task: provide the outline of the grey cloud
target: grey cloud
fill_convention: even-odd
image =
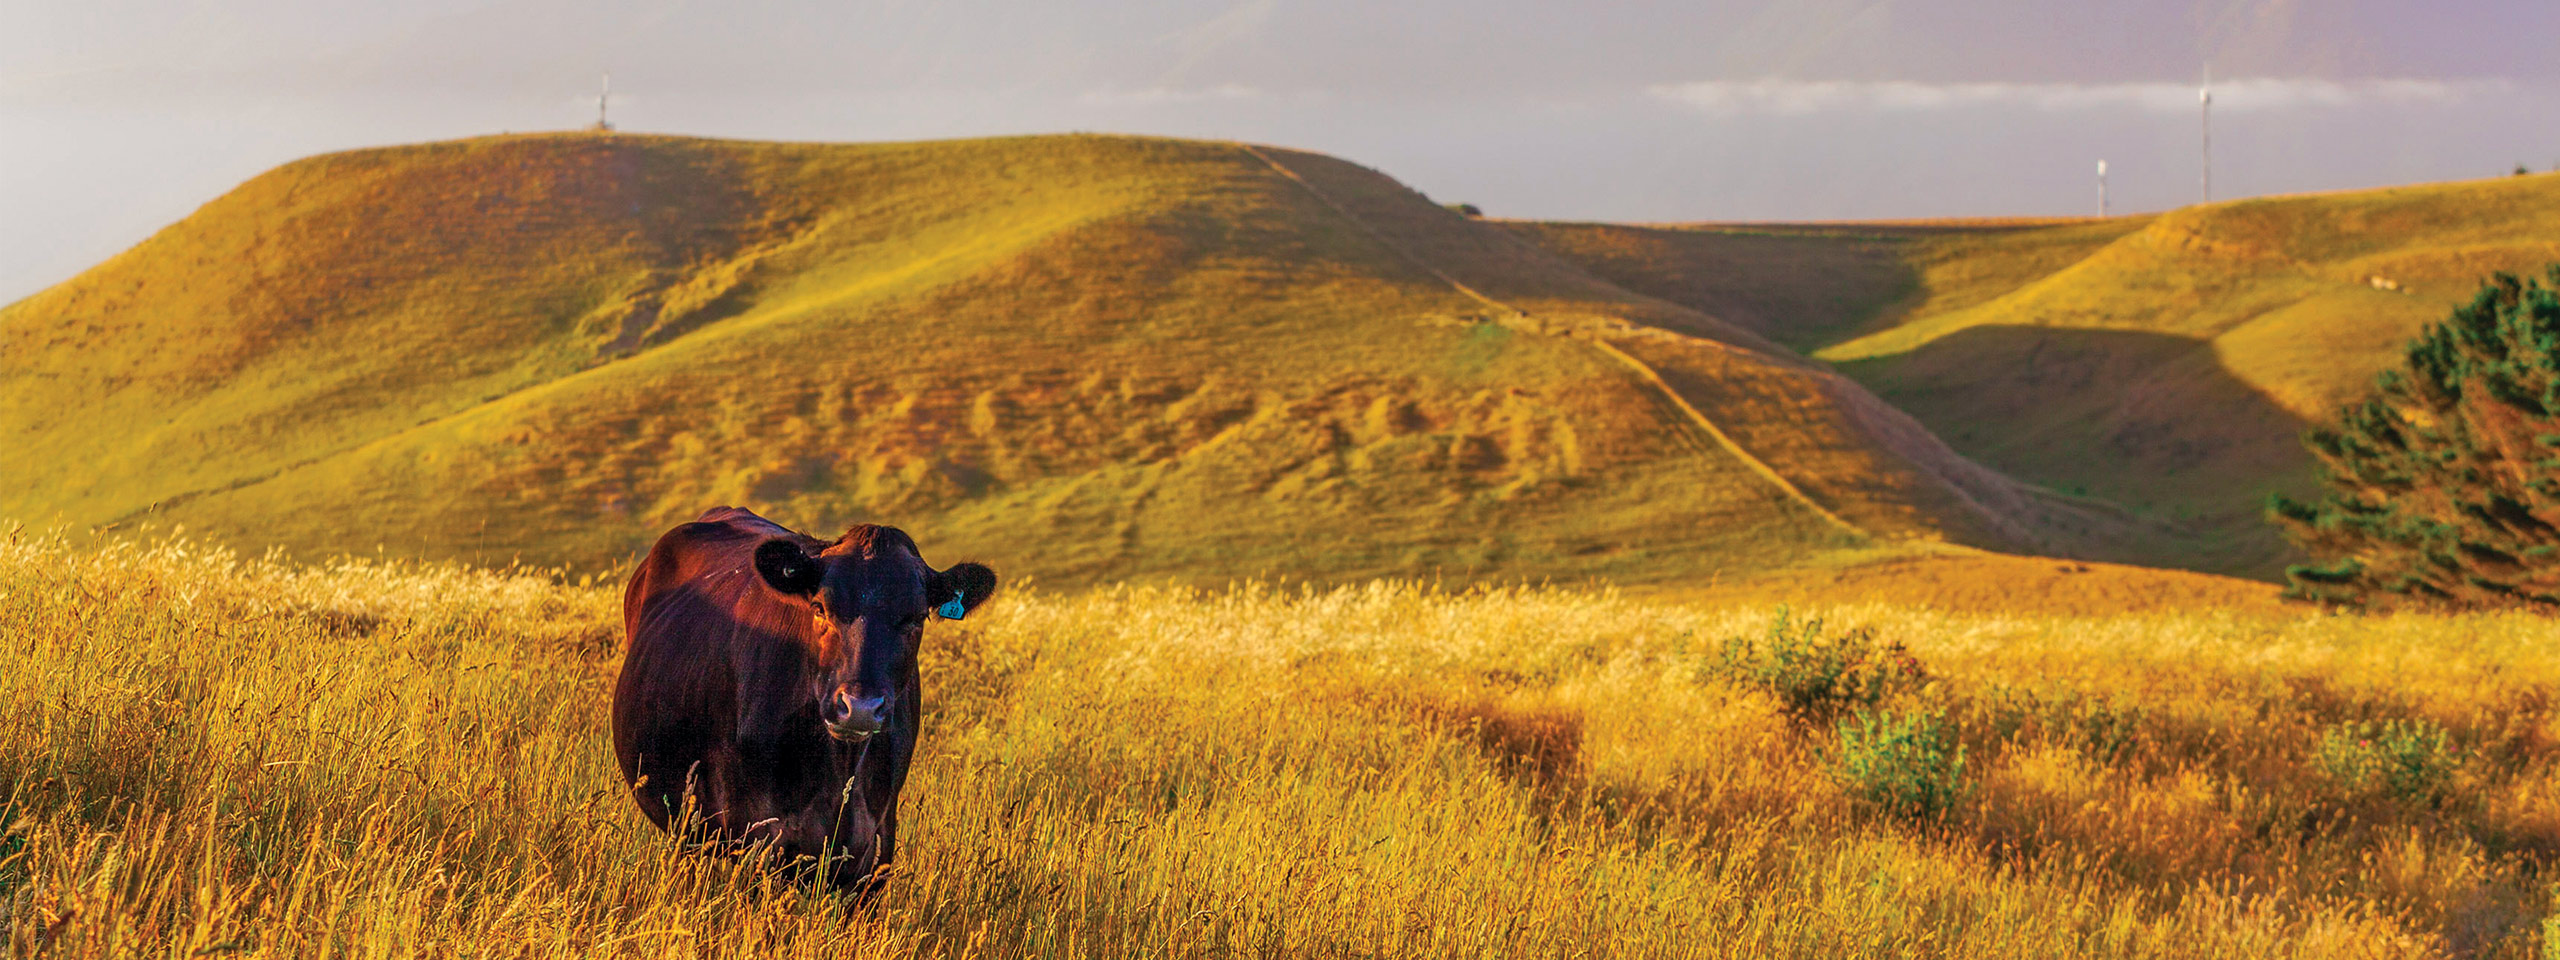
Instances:
[[[2153,113],[2187,113],[2198,109],[2199,85],[2161,82],[2102,84],[1973,82],[1961,83],[1810,81],[1770,79],[1751,81],[1703,81],[1652,86],[1649,95],[1717,116],[1760,115],[1792,116],[1841,111],[1924,111],[1983,108],[2024,108],[2042,111],[2126,110]],[[2448,104],[2512,94],[2515,85],[2503,80],[2441,80],[2403,79],[2339,81],[2313,78],[2241,78],[2212,83],[2215,108],[2232,113],[2310,108],[2350,108],[2362,105]]]
[[[2233,195],[2467,176],[2559,162],[2560,4],[2547,0],[1634,0],[1578,4],[1528,0],[1101,0],[1032,4],[1008,0],[459,0],[86,0],[0,4],[0,222],[30,226],[0,236],[0,299],[24,294],[110,255],[260,169],[317,151],[483,133],[584,126],[599,72],[614,73],[616,121],[626,129],[771,139],[871,140],[1090,130],[1261,140],[1333,152],[1506,215],[1634,219],[1809,218],[2075,212],[2093,159],[2110,158],[2120,210],[2185,202],[2194,181],[2193,76],[2208,62],[2219,76],[2266,78],[2217,83],[2216,182]]]

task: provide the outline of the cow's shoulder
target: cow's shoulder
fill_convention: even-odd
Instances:
[[[721,506],[708,510],[694,521],[675,528],[669,535],[682,534],[685,539],[722,540],[749,538],[760,540],[775,537],[788,537],[804,540],[812,539],[741,507]]]
[[[675,526],[660,537],[625,588],[626,631],[638,633],[649,609],[663,600],[687,597],[692,605],[726,610],[730,616],[759,612],[775,603],[754,591],[752,558],[757,545],[779,536],[800,541],[806,550],[819,543],[742,508],[720,507],[706,512],[697,520]]]
[[[811,551],[823,545],[822,541],[782,526],[743,508],[723,506],[712,509],[694,521],[678,525],[662,535],[652,552],[657,555],[674,557],[712,555],[741,551],[751,554],[756,545],[773,538],[792,539]]]
[[[710,524],[741,524],[776,529],[783,529],[779,525],[746,508],[725,505],[710,508],[696,518],[695,523]]]

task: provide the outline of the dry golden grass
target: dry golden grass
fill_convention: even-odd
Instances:
[[[2259,198],[2102,220],[1632,226],[1512,223],[1504,227],[1616,284],[1724,317],[1830,363],[1980,464],[2063,493],[2103,498],[2135,512],[2143,523],[2085,542],[2075,555],[2269,578],[2297,557],[2261,516],[2268,492],[2308,490],[2311,461],[2297,441],[2301,430],[2361,394],[2415,332],[2440,319],[2493,271],[2537,274],[2560,257],[2560,174],[2324,194]]]
[[[1018,593],[927,638],[928,724],[907,803],[911,834],[894,886],[870,914],[733,864],[680,855],[622,797],[605,742],[606,688],[616,668],[615,592],[531,573],[361,562],[297,569],[168,542],[88,550],[20,532],[0,546],[0,821],[0,897],[11,954],[53,956],[907,956],[2532,957],[2539,948],[2560,841],[2559,626],[2530,617],[2329,618],[2222,611],[2086,616],[1959,614],[1874,604],[1822,608],[1834,628],[1868,626],[1908,647],[1929,672],[1891,705],[1945,712],[1969,751],[1972,791],[1942,819],[1911,821],[1868,807],[1830,773],[1835,739],[1707,667],[1726,637],[1758,633],[1771,600],[1690,605],[1560,589],[1442,592],[1391,583],[1317,591],[1105,589],[1070,596]],[[2349,793],[2310,766],[2314,740],[2333,723],[2419,717],[2449,729],[2461,764],[2432,803]]]
[[[173,522],[252,553],[279,544],[309,557],[372,552],[469,562],[614,563],[711,503],[742,503],[820,530],[885,514],[944,552],[977,553],[1032,539],[1048,546],[1010,571],[1081,585],[1137,578],[1589,577],[1669,583],[1841,546],[1911,537],[2053,552],[2035,496],[1955,457],[1924,430],[1846,380],[1750,334],[1603,282],[1498,228],[1454,215],[1385,176],[1330,157],[1222,143],[1088,135],[891,144],[790,144],[574,133],[490,138],[315,156],[260,176],[117,258],[0,313],[0,445],[47,452],[0,490],[0,515],[77,527]]]
[[[2207,609],[2278,617],[2307,616],[2313,611],[2281,600],[2282,587],[2270,583],[2187,571],[2065,559],[2002,554],[1942,546],[1925,546],[1867,553],[1849,552],[1787,567],[1737,573],[1701,584],[1630,588],[1631,595],[1691,604],[1732,605],[1782,598],[1800,606],[1878,604],[1956,613],[2076,617]]]

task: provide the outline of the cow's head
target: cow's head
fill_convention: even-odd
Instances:
[[[910,536],[890,526],[858,525],[813,556],[792,538],[773,538],[758,545],[755,568],[769,588],[807,604],[823,629],[812,651],[819,668],[813,693],[827,733],[839,740],[862,741],[890,727],[902,704],[914,702],[915,659],[924,623],[930,616],[958,619],[993,595],[997,581],[989,567],[963,562],[938,572],[926,565]]]

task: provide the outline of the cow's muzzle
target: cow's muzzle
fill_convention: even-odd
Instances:
[[[839,741],[862,742],[887,728],[891,714],[891,705],[887,697],[856,697],[852,691],[841,688],[822,698],[820,706],[821,721],[829,735]]]

